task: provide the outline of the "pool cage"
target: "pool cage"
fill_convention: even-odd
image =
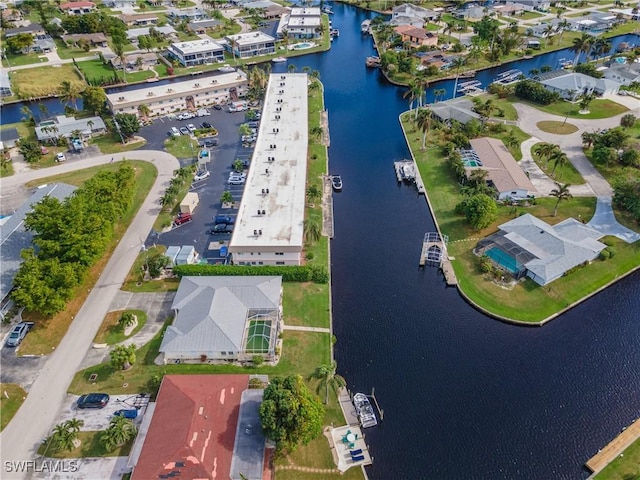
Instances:
[[[266,361],[275,359],[275,348],[279,331],[279,320],[278,309],[249,309],[245,326],[243,342],[243,353],[245,356],[245,360],[250,360],[253,355],[263,355]]]
[[[479,157],[475,151],[471,149],[458,149],[461,156],[462,161],[465,167],[479,167],[483,166],[483,165]]]
[[[496,267],[511,274],[515,279],[519,279],[525,276],[527,271],[526,264],[537,257],[507,238],[504,232],[499,232],[479,241],[474,251],[475,255],[482,256],[486,255]]]

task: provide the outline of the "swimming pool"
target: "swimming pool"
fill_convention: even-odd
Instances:
[[[300,50],[312,48],[317,45],[314,44],[316,43],[310,42],[302,42],[304,43],[299,43],[292,46],[291,48],[295,50]]]

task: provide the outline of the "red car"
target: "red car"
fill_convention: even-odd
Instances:
[[[192,220],[191,214],[189,213],[179,213],[174,220],[174,224],[177,225],[181,225],[188,222]]]

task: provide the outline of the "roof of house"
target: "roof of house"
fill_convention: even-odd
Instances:
[[[142,14],[122,14],[118,15],[119,19],[126,23],[139,21],[142,20],[147,20],[158,19],[157,14],[153,13],[144,13]]]
[[[87,40],[92,43],[103,43],[107,42],[107,38],[105,34],[101,32],[96,33],[82,34],[74,34],[62,35],[62,38],[65,43],[72,42],[76,42],[82,39]]]
[[[93,131],[105,130],[106,126],[101,117],[97,116],[78,119],[62,115],[54,117],[54,120],[43,122],[35,128],[36,135],[38,140],[46,140],[58,136],[69,137],[74,131],[79,130],[84,134],[89,134]],[[47,131],[45,129],[54,126],[58,130],[55,132]],[[92,122],[91,126],[88,122]]]
[[[212,28],[222,24],[223,23],[219,20],[213,19],[207,19],[203,20],[199,20],[188,23],[188,27],[193,30],[200,28]]]
[[[280,276],[237,276],[201,277],[183,277],[173,302],[172,307],[177,313],[173,324],[167,328],[160,348],[160,352],[171,353],[209,351],[240,352],[244,350],[243,339],[245,324],[251,310],[256,309],[271,310],[279,308],[282,280]]]
[[[473,119],[479,120],[482,117],[478,114],[470,109],[472,108],[447,102],[440,102],[430,106],[431,111],[439,118],[443,121],[450,120],[454,120],[464,124]]]
[[[437,34],[429,32],[422,28],[417,27],[410,25],[402,25],[395,27],[395,31],[401,35],[406,35],[413,38],[422,39],[437,37]]]
[[[3,142],[14,141],[19,139],[20,135],[17,129],[18,128],[8,128],[6,129],[0,130],[0,140]]]
[[[0,300],[4,299],[13,287],[13,280],[22,261],[20,254],[22,250],[32,247],[33,232],[26,230],[24,224],[25,216],[32,210],[34,205],[47,196],[50,196],[62,201],[76,190],[75,186],[62,183],[55,183],[40,187],[32,194],[30,198],[11,214],[7,221],[0,225],[0,263],[2,267],[0,271]]]
[[[14,36],[23,33],[33,33],[42,31],[43,32],[45,31],[41,24],[35,23],[31,23],[30,25],[24,26],[19,27],[5,30],[5,36],[8,37]]]
[[[544,78],[538,81],[543,85],[552,87],[562,91],[570,91],[572,90],[577,93],[583,92],[586,89],[595,89],[601,91],[605,91],[619,87],[619,83],[609,79],[603,78],[598,79],[585,74],[573,72],[566,72],[551,78]]]
[[[607,77],[614,75],[632,81],[640,79],[640,64],[635,62],[630,64],[628,63],[622,64],[616,63],[612,63],[607,69],[603,70],[603,74]]]
[[[125,65],[130,64],[135,64],[140,57],[142,59],[143,63],[156,62],[158,61],[158,55],[153,52],[149,52],[145,53],[136,53],[130,54],[125,56]],[[116,56],[110,59],[111,63],[115,66],[119,66],[121,63],[121,58]]]
[[[167,25],[162,26],[148,27],[141,27],[127,30],[126,34],[128,39],[134,39],[142,35],[149,35],[150,28],[154,28],[158,32],[164,35],[169,35],[177,33],[174,27]]]
[[[499,192],[506,192],[518,189],[525,190],[529,192],[535,192],[536,190],[532,183],[501,140],[488,137],[483,137],[470,140],[471,146],[478,156],[483,165],[479,167],[470,167],[484,170],[488,172],[487,179],[491,180]]]
[[[554,226],[551,226],[530,214],[524,214],[498,227],[506,233],[505,237],[520,247],[526,250],[536,257],[525,264],[527,269],[542,279],[545,284],[559,277],[572,268],[592,259],[607,246],[597,241],[603,234],[581,223],[574,219],[570,218]]]
[[[237,47],[245,45],[251,45],[257,43],[267,42],[276,40],[273,37],[261,31],[257,31],[253,32],[229,35],[224,38],[230,42],[235,42]]]
[[[392,17],[401,16],[408,17],[431,18],[438,16],[438,13],[433,10],[431,10],[411,4],[407,3],[400,5],[392,8]]]
[[[91,8],[95,7],[95,3],[90,1],[84,1],[80,0],[78,1],[74,1],[60,4],[59,8],[63,10],[74,8]]]
[[[131,476],[132,480],[145,480],[163,478],[169,475],[184,479],[201,479],[232,478],[230,474],[234,453],[234,444],[239,429],[243,393],[248,387],[249,375],[165,375],[159,391],[154,412],[140,454]],[[262,437],[258,423],[253,436]],[[264,439],[261,446],[264,450]]]

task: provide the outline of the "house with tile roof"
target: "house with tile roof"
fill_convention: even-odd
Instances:
[[[438,35],[435,33],[426,31],[424,28],[416,27],[409,25],[403,25],[395,27],[394,31],[400,35],[403,43],[408,42],[413,48],[417,48],[425,46],[436,46],[438,42]]]
[[[79,1],[73,1],[59,4],[59,7],[62,12],[71,15],[82,15],[96,11],[96,6],[94,2],[81,0]]]

